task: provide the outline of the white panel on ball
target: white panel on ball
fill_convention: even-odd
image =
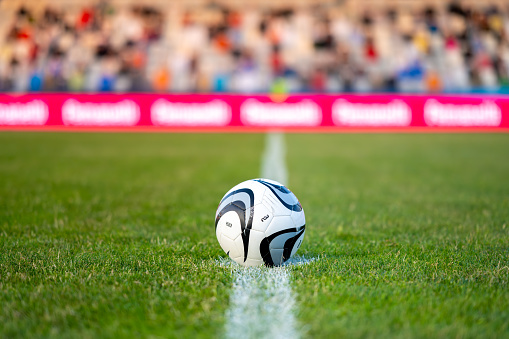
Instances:
[[[235,244],[234,240],[231,239],[227,237],[223,234],[221,234],[220,237],[219,242],[223,250],[231,257],[235,257],[239,256],[243,254],[242,252],[238,251],[237,247]]]
[[[280,231],[290,228],[295,228],[295,226],[292,219],[288,216],[275,216],[270,224],[267,228],[265,232],[266,236],[269,236]]]
[[[292,219],[295,226],[298,227],[305,225],[305,217],[303,211],[298,212],[292,211],[291,216]]]
[[[260,231],[252,230],[250,231],[249,245],[248,254],[248,258],[253,259],[262,259],[262,254],[261,256],[259,245],[256,244],[260,244],[265,237],[265,233]]]
[[[241,229],[241,224],[238,216],[235,211],[229,211],[223,215],[219,222],[217,227],[221,229],[221,233],[229,238],[233,240],[237,238],[240,234],[242,230]]]
[[[268,226],[271,222],[273,218],[273,212],[267,208],[264,204],[257,204],[254,209],[252,229],[258,231],[265,232]]]

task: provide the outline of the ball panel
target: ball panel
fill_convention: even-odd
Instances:
[[[230,239],[222,234],[221,235],[219,242],[221,246],[221,247],[224,251],[226,253],[230,256],[231,252],[231,256],[235,257],[241,254],[236,250],[236,246],[235,245],[234,240]]]
[[[217,219],[219,214],[227,205],[231,204],[233,197],[232,195],[228,196],[225,195],[221,201],[216,211],[216,213],[215,218]]]
[[[305,232],[302,232],[302,233],[297,239],[292,249],[291,250],[290,257],[294,256],[300,247],[304,238],[304,236]]]
[[[247,180],[235,186],[231,189],[223,196],[222,201],[226,197],[231,194],[235,191],[243,189],[247,189],[253,192],[254,198],[254,205],[260,203],[266,188],[253,180]]]
[[[299,212],[292,211],[291,216],[292,219],[295,226],[298,227],[305,225],[305,215],[303,210]]]
[[[270,243],[269,247],[271,251],[274,249],[279,249],[283,250],[287,241],[288,240],[296,235],[296,231],[295,233],[293,226],[292,228],[285,230],[279,231],[272,235],[276,235],[278,233],[285,232],[274,237]]]
[[[276,204],[273,212],[274,214],[274,216],[287,216],[287,217],[291,216],[292,210],[291,210],[284,206],[280,204]]]
[[[283,256],[285,261],[289,259],[292,255],[293,250],[299,238],[303,235],[305,231],[305,227],[304,226],[300,228],[297,228],[297,232],[295,232],[293,236],[286,241],[284,245],[284,251]],[[299,245],[300,247],[300,242]]]
[[[235,249],[235,253],[234,257],[238,257],[237,256],[242,258],[243,261],[244,257],[244,246],[242,237],[239,235],[234,241]],[[233,252],[230,252],[230,256],[232,253]]]
[[[302,207],[300,203],[294,194],[284,186],[276,182],[271,180],[261,179],[256,179],[254,180],[262,184],[267,187],[266,193],[264,194],[272,193],[273,197],[277,199],[283,206],[292,211],[301,211]]]
[[[237,238],[240,234],[242,232],[241,227],[241,220],[239,217],[239,213],[242,214],[242,218],[244,218],[244,211],[240,210],[231,210],[222,215],[220,219],[217,226],[221,233],[225,236],[233,240]]]
[[[254,209],[252,227],[253,230],[264,232],[270,224],[273,218],[273,213],[262,203],[255,206]]]
[[[271,254],[273,265],[278,266],[282,264],[283,262],[283,249],[273,249],[272,251],[271,249]]]
[[[268,237],[277,232],[290,228],[295,228],[294,224],[292,220],[289,216],[274,216],[270,224],[267,228],[265,232],[265,236]]]
[[[264,238],[266,233],[254,230],[250,230],[248,253],[247,257],[248,259],[261,260],[262,258],[259,245]]]
[[[273,215],[284,215],[285,211],[289,216],[291,213],[291,211],[283,207],[271,193],[270,191],[266,191],[262,200],[262,204],[265,206],[270,210]]]

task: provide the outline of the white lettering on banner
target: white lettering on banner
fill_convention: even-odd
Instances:
[[[229,105],[223,101],[219,100],[214,100],[207,103],[178,103],[170,102],[164,99],[159,99],[151,106],[151,120],[154,125],[165,126],[225,126],[229,124],[231,120],[231,109]]]
[[[134,126],[139,122],[140,116],[140,110],[138,105],[130,100],[124,100],[117,103],[93,103],[89,102],[83,103],[73,99],[69,99],[63,104],[62,111],[62,120],[65,125],[90,126]]]
[[[393,100],[388,103],[383,104],[379,103],[351,103],[344,99],[337,99],[332,106],[332,117],[335,125],[358,126],[406,126],[410,125],[412,118],[412,113],[410,108],[406,103],[401,100]]]
[[[426,101],[424,108],[424,117],[425,121],[428,126],[499,126],[502,119],[502,115],[500,107],[492,101],[484,101],[480,104],[476,105],[466,104],[443,104],[434,99],[430,99]]]
[[[0,104],[0,125],[43,125],[47,122],[49,115],[47,104],[40,100],[34,100],[26,103],[12,103]]]
[[[252,126],[317,126],[321,124],[322,118],[321,108],[314,102],[310,100],[304,100],[294,103],[263,103],[253,99],[248,99],[241,105],[241,120],[245,125]]]

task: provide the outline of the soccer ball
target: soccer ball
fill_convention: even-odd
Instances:
[[[305,231],[305,216],[301,204],[293,193],[284,186],[276,181],[265,179],[254,179],[240,183],[225,194],[218,206],[215,222],[216,236],[222,248],[228,256],[236,262],[244,266],[256,266],[264,264],[269,267],[281,265],[296,253],[302,242]]]

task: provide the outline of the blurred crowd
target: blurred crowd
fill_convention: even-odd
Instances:
[[[83,92],[235,92],[243,93],[278,92],[470,92],[475,91],[500,92],[509,88],[509,9],[480,4],[480,8],[470,8],[453,3],[438,8],[428,7],[415,11],[387,8],[373,12],[368,9],[352,15],[339,6],[265,10],[250,8],[239,10],[212,4],[188,10],[145,6],[114,6],[105,1],[74,11],[59,9],[57,4],[38,11],[23,6],[11,17],[5,36],[0,36],[0,91],[15,92],[37,91],[54,92],[70,91]]]

